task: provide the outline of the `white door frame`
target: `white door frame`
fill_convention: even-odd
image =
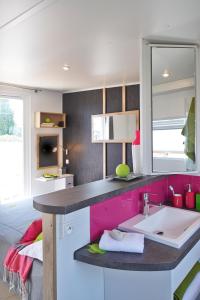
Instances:
[[[23,101],[23,135],[24,157],[24,164],[23,168],[24,181],[24,195],[25,197],[29,197],[31,192],[31,99],[30,94],[22,89],[19,88],[0,86],[0,96],[8,98],[13,98],[18,99]]]

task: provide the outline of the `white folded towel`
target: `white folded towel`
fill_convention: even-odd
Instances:
[[[20,255],[28,256],[32,258],[35,258],[41,261],[43,261],[43,241],[41,240],[36,242],[35,242],[25,247],[21,250],[19,252]]]
[[[189,286],[186,291],[184,295],[182,300],[193,300],[197,299],[198,294],[199,296],[200,290],[200,271],[194,278]]]
[[[113,239],[110,235],[110,231],[106,230],[105,230],[100,240],[99,245],[100,249],[106,250],[109,251],[119,251],[124,252],[139,253],[143,253],[144,247],[144,235],[139,233],[124,233],[124,236],[122,240],[117,240]]]

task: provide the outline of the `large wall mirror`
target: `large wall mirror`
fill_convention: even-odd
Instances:
[[[99,143],[103,142],[112,143],[130,143],[134,140],[135,136],[135,132],[139,129],[139,109],[134,111],[122,112],[117,113],[113,113],[98,115],[93,115],[92,118],[92,143]]]
[[[152,172],[178,172],[195,171],[196,169],[196,84],[196,46],[155,46],[151,46],[151,89],[152,93],[151,97],[152,119]]]

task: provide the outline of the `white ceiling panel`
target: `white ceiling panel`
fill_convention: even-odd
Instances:
[[[59,90],[78,90],[99,87],[106,85],[114,85],[139,81],[139,59],[140,37],[150,37],[156,39],[166,38],[175,40],[194,41],[198,42],[200,38],[200,0],[170,0],[166,1],[156,0],[82,0],[58,0],[52,2],[51,5],[39,11],[6,30],[0,30],[0,82]],[[62,70],[63,64],[68,64],[71,68],[67,73]],[[33,1],[15,1],[20,3],[35,2]],[[10,6],[12,1],[2,1]]]
[[[0,28],[7,24],[8,23],[13,20],[20,15],[24,13],[35,6],[41,2],[40,0],[0,0]]]

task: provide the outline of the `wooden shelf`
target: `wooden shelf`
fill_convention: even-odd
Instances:
[[[61,113],[43,112],[36,112],[35,115],[35,127],[38,128],[65,128],[66,126],[66,115],[65,113]],[[47,121],[46,123],[47,119],[49,119],[48,122]]]

